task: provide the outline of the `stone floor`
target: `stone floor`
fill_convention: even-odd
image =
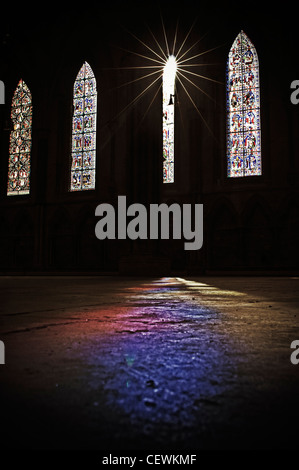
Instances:
[[[72,277],[7,277],[0,277],[1,310],[0,315],[0,339],[5,343],[5,364],[0,366],[0,384],[2,449],[30,449],[169,450],[176,449],[197,451],[209,449],[294,449],[298,447],[299,403],[299,367],[290,362],[291,342],[299,338],[299,277],[234,277],[166,278]]]

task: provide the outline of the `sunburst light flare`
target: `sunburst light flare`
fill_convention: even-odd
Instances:
[[[162,105],[163,109],[162,127],[163,135],[163,183],[174,183],[174,121],[175,105],[179,105],[176,90],[176,82],[180,83],[180,91],[185,94],[210,133],[215,138],[211,129],[192,94],[192,89],[196,89],[213,101],[215,100],[200,86],[200,80],[205,80],[223,85],[223,83],[197,72],[195,68],[207,65],[199,62],[198,58],[217,49],[219,46],[194,54],[195,48],[201,40],[197,39],[191,46],[187,44],[196,22],[196,18],[180,43],[178,36],[178,21],[176,26],[171,48],[162,16],[161,17],[163,36],[163,41],[159,42],[149,26],[146,27],[155,43],[148,44],[130,31],[126,31],[145,49],[138,52],[120,47],[119,48],[144,60],[141,65],[119,67],[119,69],[142,71],[142,75],[122,84],[118,88],[135,83],[144,81],[146,86],[118,113],[118,117],[126,112],[133,106],[146,94],[153,91],[153,87],[159,87],[154,90],[149,106],[145,109],[139,124],[143,121],[157,97],[161,87],[163,99]],[[197,59],[195,64],[193,59]]]
[[[198,63],[188,63],[191,61],[215,50],[220,46],[214,47],[199,53],[191,55],[191,52],[201,39],[196,40],[190,47],[185,47],[191,32],[194,28],[197,19],[195,19],[181,43],[179,45],[178,36],[178,21],[176,25],[172,48],[170,46],[162,16],[161,18],[163,32],[164,44],[160,43],[148,25],[147,28],[154,41],[154,46],[148,44],[130,31],[126,30],[133,38],[146,48],[146,52],[142,53],[120,47],[119,49],[142,58],[150,62],[150,64],[145,62],[141,65],[120,67],[117,69],[136,70],[145,71],[150,68],[151,73],[145,73],[141,76],[119,85],[120,88],[133,83],[144,80],[152,76],[154,80],[144,89],[147,91],[156,83],[159,78],[168,81],[167,76],[180,77],[181,81],[185,83],[186,86],[191,85],[207,96],[212,99],[197,83],[191,79],[190,75],[198,79],[206,80],[223,85],[223,83],[202,74],[187,69],[191,67],[200,67],[214,64]],[[186,94],[194,107],[198,110],[190,95]],[[130,105],[136,103],[135,97],[124,110],[127,110]],[[142,96],[143,92],[138,95]]]

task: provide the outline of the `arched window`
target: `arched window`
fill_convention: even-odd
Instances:
[[[228,177],[238,177],[258,175],[262,175],[261,162],[261,141],[260,118],[259,64],[256,49],[245,33],[241,31],[236,38],[230,50],[227,66],[227,153]]]
[[[8,180],[7,195],[25,195],[30,193],[30,167],[32,136],[32,99],[30,91],[25,82],[21,79],[18,84],[13,96],[11,112],[11,116],[13,128],[10,134],[9,159],[8,170]]]
[[[96,124],[97,98],[96,81],[92,69],[86,61],[81,68],[75,80],[73,92],[73,109],[72,132],[72,151],[71,178],[70,191],[90,190],[95,188],[96,156]]]
[[[175,80],[177,65],[175,57],[171,55],[168,59],[164,67],[163,76],[163,183],[174,183],[174,109],[175,87]]]

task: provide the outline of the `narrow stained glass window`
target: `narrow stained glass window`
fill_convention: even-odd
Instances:
[[[30,91],[25,82],[21,79],[18,84],[13,96],[11,112],[11,116],[13,128],[10,134],[9,159],[8,170],[8,178],[7,195],[25,195],[30,193],[30,166],[32,135],[32,99]]]
[[[96,81],[92,69],[86,61],[81,68],[75,80],[73,92],[73,108],[74,106],[72,125],[72,153],[71,178],[70,191],[90,190],[95,188],[96,156],[96,124],[97,98]]]
[[[259,63],[257,53],[254,46],[245,33],[241,31],[234,41],[229,53],[227,69],[227,149],[228,177],[238,177],[258,175],[262,175],[261,162],[261,141],[260,116]]]
[[[175,79],[177,67],[175,56],[170,56],[167,61],[163,73],[163,183],[174,183],[174,109],[175,87]]]

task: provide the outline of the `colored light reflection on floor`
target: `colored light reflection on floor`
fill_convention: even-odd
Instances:
[[[221,320],[220,314],[193,301],[190,293],[183,289],[181,281],[174,278],[163,278],[154,282],[146,283],[136,289],[129,288],[126,295],[120,294],[123,301],[131,304],[128,308],[105,313],[110,325],[109,338],[95,335],[89,349],[88,362],[90,366],[99,365],[89,385],[95,389],[104,384],[106,406],[124,415],[136,432],[154,436],[159,440],[171,439],[169,431],[171,425],[173,439],[177,439],[181,434],[186,440],[186,433],[191,435],[198,426],[205,426],[206,410],[204,417],[202,409],[207,403],[218,407],[218,398],[228,386],[219,380],[219,369],[223,375],[227,369],[234,370],[233,357],[225,354],[230,340],[218,334],[215,325]]]

